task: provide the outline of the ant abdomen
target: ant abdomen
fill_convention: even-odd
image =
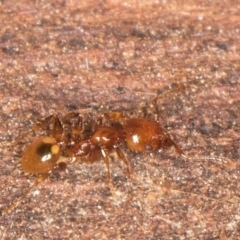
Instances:
[[[134,151],[141,152],[156,150],[162,148],[164,145],[165,140],[167,136],[164,132],[164,131],[158,122],[149,119],[141,118],[130,118],[125,120],[123,124],[123,128],[126,136],[125,135],[125,140],[127,145],[130,149]]]
[[[104,115],[110,119],[121,123],[125,137],[124,139],[128,148],[134,151],[138,152],[142,152],[158,150],[165,147],[169,147],[174,146],[178,154],[185,155],[183,151],[170,137],[164,130],[159,122],[157,121],[145,118],[135,118],[137,117],[130,118],[125,115],[118,112],[109,112]]]
[[[55,139],[52,137],[42,137],[35,140],[28,146],[26,148],[23,154],[21,161],[21,165],[23,169],[24,172],[29,173],[45,173],[49,171],[56,165],[59,158],[60,158],[61,152],[60,148],[57,143]]]

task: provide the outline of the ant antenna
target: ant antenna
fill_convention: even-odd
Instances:
[[[159,120],[160,113],[159,109],[157,105],[157,101],[160,99],[165,98],[165,97],[173,94],[174,93],[185,91],[187,87],[181,83],[177,83],[177,87],[174,87],[174,88],[167,91],[157,96],[151,100],[152,104],[154,105],[157,116],[157,120]]]

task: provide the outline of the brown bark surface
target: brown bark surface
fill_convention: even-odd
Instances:
[[[93,119],[107,110],[130,111],[136,116],[154,117],[149,102],[153,97],[170,89],[177,83],[182,83],[188,87],[184,92],[176,93],[159,101],[162,124],[174,140],[182,147],[189,159],[185,160],[178,156],[172,147],[161,151],[141,154],[132,152],[123,145],[122,149],[131,163],[132,171],[132,179],[127,179],[125,166],[113,156],[111,176],[119,199],[113,198],[109,189],[106,170],[102,161],[91,165],[76,163],[68,166],[68,173],[55,172],[26,197],[22,204],[12,212],[5,216],[0,216],[0,239],[126,239],[150,240],[165,239],[240,239],[240,169],[239,165],[240,121],[240,28],[239,1],[206,0],[188,1],[181,0],[171,1],[139,1],[135,0],[117,1],[53,1],[1,0],[0,5],[0,149],[1,163],[0,176],[1,186],[0,209],[3,209],[20,196],[34,180],[36,176],[26,176],[18,165],[24,148],[33,139],[31,135],[15,146],[10,145],[17,137],[29,130],[34,122],[56,112],[60,117],[71,111],[78,111],[84,114],[92,114]],[[235,164],[234,168],[227,165],[230,161]]]

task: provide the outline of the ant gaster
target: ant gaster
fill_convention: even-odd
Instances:
[[[21,202],[32,189],[47,178],[55,167],[59,166],[60,169],[66,169],[66,163],[59,160],[61,155],[65,155],[69,157],[76,158],[81,157],[81,160],[87,163],[92,163],[103,159],[106,165],[108,173],[108,179],[110,179],[109,154],[115,150],[119,158],[124,162],[127,167],[127,173],[130,174],[130,165],[122,150],[120,149],[120,145],[125,143],[129,149],[138,152],[154,151],[166,147],[174,146],[178,154],[184,156],[182,149],[176,144],[164,130],[159,122],[159,111],[157,105],[157,100],[175,92],[183,91],[185,87],[181,85],[153,99],[152,102],[156,109],[158,121],[142,118],[131,118],[119,112],[109,112],[104,115],[111,121],[118,121],[122,127],[120,130],[112,126],[102,126],[102,117],[100,117],[94,127],[94,131],[90,137],[86,137],[82,136],[82,119],[78,113],[70,113],[63,117],[62,122],[70,123],[70,134],[64,134],[63,127],[57,115],[52,115],[46,118],[41,122],[35,125],[30,132],[37,131],[42,129],[52,123],[53,127],[50,136],[46,136],[40,137],[33,141],[24,151],[21,161],[22,168],[25,173],[36,174],[41,174],[27,190],[24,195],[8,207],[3,210],[3,214],[6,214],[18,206]],[[28,133],[21,138],[25,137]]]

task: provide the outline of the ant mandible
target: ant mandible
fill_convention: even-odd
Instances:
[[[125,164],[127,168],[127,174],[130,175],[130,166],[129,162],[120,148],[121,144],[125,143],[129,149],[138,152],[154,151],[166,147],[174,146],[178,154],[184,156],[184,152],[170,137],[163,129],[159,121],[159,111],[157,105],[157,101],[167,95],[184,90],[186,88],[182,85],[179,86],[161,95],[154,98],[152,102],[155,107],[157,116],[157,121],[152,120],[145,118],[131,118],[124,114],[119,112],[111,112],[105,113],[105,117],[112,121],[116,121],[120,123],[122,127],[120,130],[112,126],[102,126],[102,121],[103,117],[99,117],[97,122],[94,127],[94,130],[91,136],[86,138],[83,136],[82,119],[78,113],[70,113],[63,117],[62,122],[70,124],[70,132],[64,134],[62,123],[57,115],[50,115],[41,122],[36,124],[33,129],[21,137],[21,139],[30,133],[43,129],[51,123],[53,124],[52,130],[50,136],[43,136],[36,139],[24,150],[21,160],[21,166],[24,172],[30,174],[41,174],[27,190],[23,196],[2,211],[4,215],[8,213],[18,206],[30,191],[37,185],[46,179],[57,166],[62,170],[66,168],[67,163],[60,160],[60,156],[64,155],[70,158],[76,158],[81,157],[81,160],[87,163],[92,163],[103,159],[107,168],[109,182],[110,179],[109,154],[115,150],[118,156]]]

